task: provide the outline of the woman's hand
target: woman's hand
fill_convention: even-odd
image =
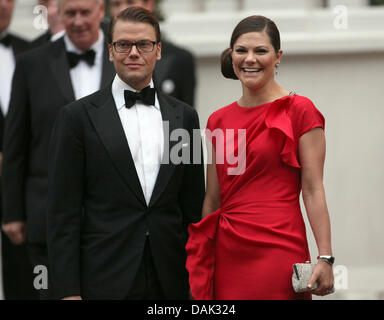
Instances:
[[[308,288],[313,288],[316,282],[318,284],[318,288],[312,291],[312,294],[323,296],[330,294],[334,292],[334,278],[332,266],[324,260],[319,260],[315,267],[311,278],[308,284]]]

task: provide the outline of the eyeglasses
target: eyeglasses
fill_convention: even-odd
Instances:
[[[149,53],[153,51],[154,47],[158,42],[154,41],[146,40],[142,40],[135,42],[125,41],[121,41],[113,42],[112,45],[117,53],[130,53],[132,49],[133,46],[137,46],[136,47],[139,53]]]

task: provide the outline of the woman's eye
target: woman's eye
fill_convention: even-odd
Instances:
[[[235,51],[238,53],[243,53],[248,52],[244,49],[236,49]]]

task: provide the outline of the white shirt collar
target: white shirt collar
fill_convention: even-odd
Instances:
[[[88,49],[92,49],[95,50],[96,53],[103,52],[104,44],[104,33],[99,28],[99,35],[98,40]],[[77,48],[69,38],[67,34],[65,34],[64,37],[66,48],[67,51],[74,52],[80,54],[85,52]]]
[[[55,33],[57,34],[52,35],[50,41],[53,42],[54,42],[60,38],[65,35],[65,30],[62,30],[62,31]]]
[[[136,92],[138,91],[134,89],[126,83],[116,74],[116,75],[112,84],[112,94],[114,98],[116,105],[117,109],[119,110],[125,106],[124,90],[128,90]],[[157,93],[155,93],[155,105],[154,107],[158,110],[160,110],[160,106],[157,97]],[[154,84],[152,78],[149,85],[152,88],[154,88]]]

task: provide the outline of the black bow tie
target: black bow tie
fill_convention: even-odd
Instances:
[[[143,104],[151,106],[155,106],[155,89],[148,86],[147,87],[143,89],[139,92],[135,92],[128,90],[124,90],[124,92],[125,104],[127,108],[131,108],[136,102],[138,100],[140,100]]]
[[[11,44],[11,37],[8,33],[6,36],[0,39],[0,43],[4,45],[6,47],[10,46]]]
[[[70,68],[74,68],[80,61],[80,60],[84,60],[88,65],[92,66],[94,65],[95,57],[96,54],[94,50],[89,50],[82,54],[78,54],[73,52],[67,52],[67,56]]]

